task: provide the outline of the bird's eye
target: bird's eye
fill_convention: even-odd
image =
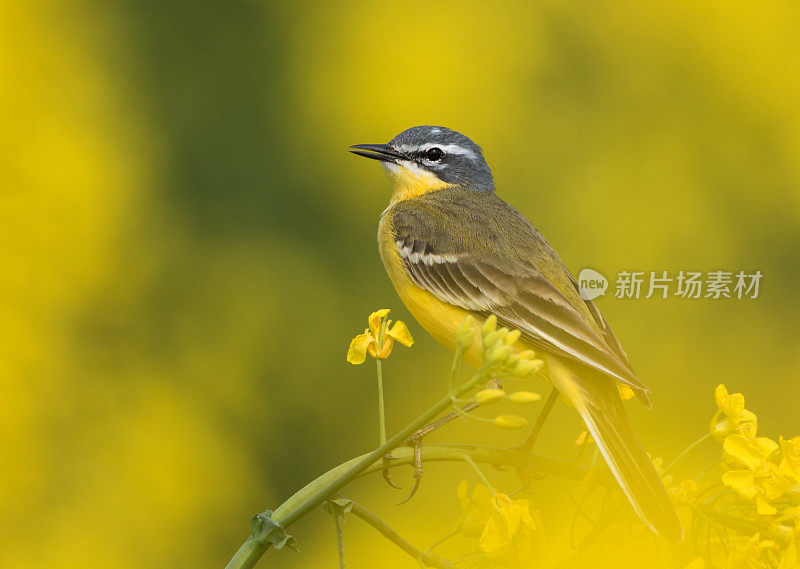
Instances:
[[[436,147],[432,147],[425,152],[425,156],[427,160],[434,162],[441,160],[443,156],[444,152],[440,148]]]

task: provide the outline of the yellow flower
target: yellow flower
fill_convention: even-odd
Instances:
[[[800,435],[787,440],[780,436],[779,442],[782,453],[782,459],[780,467],[782,474],[793,479],[795,483],[800,484]]]
[[[471,498],[468,495],[468,484],[466,480],[462,480],[459,485],[457,490],[457,494],[461,502],[462,514],[457,523],[457,530],[465,536],[476,538],[480,537],[487,522],[492,514],[493,509],[492,504],[492,496],[491,492],[485,485],[479,484],[473,490]]]
[[[770,529],[785,540],[788,541],[796,538],[800,538],[800,507],[794,506],[789,506],[784,508],[780,515],[770,527]]]
[[[726,472],[722,475],[722,482],[748,500],[755,503],[758,513],[762,515],[773,515],[778,512],[771,502],[784,495],[789,489],[788,481],[781,475],[777,464],[771,459],[777,456],[779,447],[777,443],[765,437],[760,437],[756,439],[748,439],[741,435],[734,434],[726,437],[723,447],[728,461],[747,468],[734,469]]]
[[[491,558],[509,558],[519,561],[527,561],[530,557],[533,533],[536,527],[529,508],[529,503],[527,499],[515,500],[504,494],[498,494],[492,501],[493,511],[482,531],[478,544],[481,549]]]
[[[678,503],[692,503],[699,493],[699,490],[695,482],[691,479],[687,479],[682,481],[679,485],[673,486],[668,489],[668,492],[674,501]]]
[[[626,401],[631,399],[631,398],[635,397],[635,393],[632,388],[628,385],[620,382],[617,386],[620,397],[622,401]]]
[[[405,323],[398,321],[392,326],[392,320],[382,320],[391,311],[388,309],[382,309],[370,314],[368,321],[369,326],[363,333],[356,336],[352,339],[347,354],[347,361],[355,365],[361,364],[365,361],[367,353],[374,358],[384,359],[390,356],[395,340],[409,348],[413,343],[413,339]]]
[[[755,414],[745,408],[744,396],[740,393],[729,394],[724,384],[719,384],[715,390],[715,398],[718,409],[711,421],[710,430],[716,440],[721,441],[730,434],[737,433],[747,438],[755,438],[757,433],[757,418]],[[724,415],[725,419],[719,420]]]
[[[761,540],[759,532],[751,537],[743,536],[734,536],[729,544],[730,548],[727,560],[724,565],[725,569],[753,569],[771,566],[766,560],[764,554],[765,550],[775,548],[776,544],[769,540]]]
[[[800,565],[798,555],[797,543],[793,539],[789,544],[784,551],[779,565],[777,569],[796,569]]]
[[[685,533],[689,533],[694,517],[694,502],[699,494],[699,490],[695,482],[690,479],[685,479],[680,484],[668,486],[668,492],[673,502],[680,521]]]

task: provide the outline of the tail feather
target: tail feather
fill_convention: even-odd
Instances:
[[[682,529],[673,505],[662,482],[651,461],[635,436],[613,380],[599,374],[590,374],[589,381],[582,379],[558,361],[547,367],[552,381],[562,394],[570,400],[581,415],[615,477],[637,514],[654,532],[674,542],[682,539]]]

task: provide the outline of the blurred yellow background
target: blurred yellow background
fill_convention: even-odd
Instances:
[[[315,475],[376,445],[375,368],[345,363],[346,347],[372,310],[386,306],[408,323],[418,342],[412,350],[397,349],[385,367],[389,427],[399,428],[443,393],[450,356],[423,333],[399,302],[380,264],[375,241],[377,220],[388,199],[388,186],[378,166],[345,153],[350,144],[384,142],[413,124],[440,124],[462,131],[483,146],[500,194],[534,221],[574,272],[591,265],[612,277],[620,270],[762,270],[761,296],[755,300],[617,300],[611,294],[597,301],[657,402],[651,411],[628,405],[645,446],[656,456],[673,457],[708,428],[716,383],[745,393],[765,435],[800,433],[800,352],[797,341],[800,312],[800,5],[795,1],[669,2],[405,3],[160,2],[113,0],[105,2],[0,2],[0,200],[0,458],[0,567],[223,567],[244,538],[252,514],[277,505]],[[462,465],[430,465],[417,498],[396,508],[400,495],[374,476],[348,490],[422,548],[451,529],[460,512],[455,492],[458,480],[475,476]],[[334,567],[336,539],[328,516],[317,511],[292,529],[303,551],[269,552],[282,567]],[[383,554],[383,566],[416,567],[416,563],[355,519],[346,521],[345,534],[349,567],[370,567]],[[562,405],[543,431],[540,452],[567,456],[581,423]],[[471,424],[439,433],[431,440],[461,442],[478,436],[512,445],[521,436]],[[560,524],[557,492],[538,503],[546,520]],[[407,489],[408,469],[394,475]]]

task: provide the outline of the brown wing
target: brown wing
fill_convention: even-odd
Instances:
[[[474,214],[459,216],[451,203],[448,208],[436,207],[436,216],[454,217],[449,223],[430,223],[430,211],[420,216],[420,211],[411,207],[395,208],[393,224],[398,252],[412,280],[419,286],[443,301],[482,315],[495,314],[507,327],[519,329],[529,342],[547,351],[590,367],[630,385],[647,405],[647,387],[638,380],[618,342],[594,304],[580,299],[576,282],[540,234],[513,208],[507,207],[525,222],[513,217],[505,226],[516,224],[510,244],[503,234],[487,235],[484,228],[495,224],[488,224]],[[558,279],[564,289],[560,289],[552,282]],[[510,212],[501,210],[505,221]],[[474,250],[470,243],[479,244]]]

